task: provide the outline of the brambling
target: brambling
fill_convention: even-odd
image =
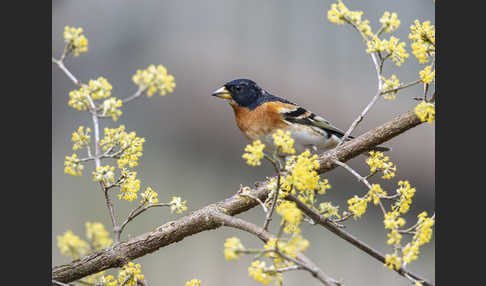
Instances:
[[[289,101],[273,95],[269,93],[257,85],[254,81],[247,79],[236,79],[226,83],[220,88],[213,92],[211,95],[227,100],[233,109],[237,125],[246,137],[251,141],[259,139],[268,147],[273,151],[273,141],[272,134],[279,129],[286,131],[290,131],[291,136],[294,140],[294,148],[297,154],[298,154],[308,149],[315,152],[323,152],[332,149],[338,145],[345,132],[332,125],[329,121],[302,107]],[[385,147],[375,147],[374,150],[379,151],[388,151],[389,149]],[[349,139],[354,138],[349,135]]]

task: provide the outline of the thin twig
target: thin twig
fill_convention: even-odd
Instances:
[[[270,161],[274,168],[277,173],[277,181],[276,190],[275,190],[273,199],[270,211],[268,212],[267,212],[263,226],[263,229],[266,231],[268,228],[273,213],[276,205],[279,194],[279,191],[281,182],[281,174],[280,169],[276,162],[271,158],[267,155],[265,153],[265,158],[269,161]]]
[[[308,216],[313,220],[322,226],[350,243],[363,251],[383,263],[387,262],[386,261],[385,256],[350,234],[334,225],[330,220],[322,216],[315,212],[309,207],[293,195],[289,195],[284,199],[295,202],[297,207]],[[429,282],[415,274],[402,268],[394,271],[405,277],[405,273],[409,275],[417,280],[423,281],[424,285],[432,286],[433,284]]]

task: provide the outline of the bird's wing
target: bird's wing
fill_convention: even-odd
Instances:
[[[303,125],[308,126],[312,128],[317,131],[321,130],[325,131],[329,135],[335,135],[340,139],[344,134],[344,132],[331,124],[330,122],[325,119],[302,107],[298,106],[294,104],[286,104],[286,106],[282,106],[279,110],[285,121],[289,122]],[[353,137],[349,137],[350,139]]]

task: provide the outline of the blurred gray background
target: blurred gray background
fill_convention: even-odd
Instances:
[[[83,27],[89,42],[89,51],[76,58],[69,57],[65,64],[83,83],[103,75],[113,86],[112,94],[119,98],[127,97],[137,90],[131,79],[137,69],[144,69],[151,64],[163,64],[174,77],[177,85],[175,92],[164,96],[142,97],[124,106],[122,116],[116,123],[107,119],[102,121],[102,126],[115,127],[122,123],[145,139],[144,154],[137,169],[143,190],[148,185],[158,192],[161,201],[169,201],[174,194],[188,201],[189,212],[235,194],[240,185],[249,185],[274,173],[268,162],[257,168],[246,165],[241,156],[247,142],[235,124],[232,111],[227,103],[210,96],[211,92],[227,81],[242,77],[251,78],[271,93],[298,103],[329,119],[339,128],[346,129],[371,99],[376,89],[376,78],[370,57],[365,52],[365,45],[351,26],[331,24],[327,19],[327,12],[332,2],[312,0],[302,1],[226,1],[222,0],[200,1],[100,1],[86,0],[81,1],[53,1],[52,45],[54,57],[59,58],[64,46],[62,33],[65,26]],[[67,107],[68,93],[75,87],[54,64],[52,70],[52,121],[53,163],[52,254],[53,266],[69,262],[68,258],[60,255],[56,237],[68,229],[85,239],[84,222],[100,221],[110,229],[111,225],[100,189],[92,180],[93,165],[87,165],[83,178],[63,174],[63,157],[72,154],[71,134],[79,125],[92,126],[88,114]],[[248,248],[262,247],[258,239],[240,231],[220,227],[217,231],[205,232],[136,260],[152,285],[182,285],[193,278],[201,279],[204,286],[229,285],[261,285],[248,275],[249,255],[237,261],[225,261],[222,244],[227,237],[237,235]],[[331,277],[344,280],[347,285],[410,285],[406,279],[387,269],[380,263],[323,228],[305,225],[302,232],[311,242],[306,254]],[[407,179],[418,189],[408,217],[411,224],[422,210],[434,213],[434,124],[423,124],[388,142],[393,151],[388,154],[398,167],[397,176],[389,182],[382,182],[377,175],[372,181],[379,181],[392,193],[399,179]],[[409,27],[415,19],[434,21],[434,5],[432,1],[417,0],[405,1],[348,1],[344,2],[351,10],[362,10],[376,32],[383,11],[397,12],[402,25],[394,35],[406,41],[410,57],[399,70],[392,63],[385,66],[385,75],[396,74],[403,83],[415,80],[421,67],[411,52],[408,37]],[[395,101],[379,100],[353,134],[358,135],[414,107],[416,103],[412,98],[421,95],[422,89],[418,86],[400,93]],[[347,230],[383,253],[391,253],[378,209],[371,204],[368,211],[360,220],[347,222]],[[324,175],[334,187],[321,199],[332,201],[345,209],[347,199],[366,190],[346,171],[337,169]],[[171,215],[167,208],[156,208],[140,216],[126,227],[122,239],[141,234],[182,215]],[[434,282],[434,239],[421,249],[420,258],[408,267],[412,270]],[[285,285],[320,285],[306,271],[284,273]],[[240,216],[260,225],[263,221],[263,211],[257,207]],[[113,197],[119,220],[124,219],[132,205]],[[367,172],[364,156],[348,162],[363,174]]]

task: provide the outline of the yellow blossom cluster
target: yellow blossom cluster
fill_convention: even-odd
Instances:
[[[278,241],[278,251],[290,257],[294,258],[300,253],[304,251],[310,244],[308,240],[299,235],[295,235],[287,241],[280,239]],[[272,250],[276,249],[277,238],[272,238],[267,241],[264,247],[265,250]],[[277,253],[273,252],[267,252],[265,255],[268,257],[273,258],[275,263],[279,263],[283,262],[281,258]]]
[[[403,259],[404,262],[409,263],[414,260],[418,258],[419,250],[420,246],[430,241],[432,234],[432,228],[435,222],[434,218],[427,217],[427,213],[425,211],[418,215],[418,220],[416,230],[412,240],[402,249]]]
[[[396,229],[403,226],[403,224],[404,226],[406,221],[403,218],[399,217],[399,213],[396,211],[391,211],[393,212],[389,212],[384,215],[384,221],[385,229]]]
[[[143,138],[137,137],[135,132],[126,133],[125,128],[126,126],[122,125],[118,128],[105,128],[104,131],[105,137],[100,141],[99,145],[102,146],[105,151],[109,149],[111,150],[116,147],[119,147],[119,158],[117,161],[119,169],[128,164],[128,166],[132,168],[138,165],[138,159],[142,156],[143,144],[146,140]]]
[[[140,180],[136,178],[137,172],[128,170],[129,169],[123,168],[121,171],[120,190],[120,194],[118,194],[118,198],[126,200],[131,202],[137,198],[137,193],[140,188]]]
[[[72,156],[66,156],[65,158],[64,167],[65,165],[64,172],[67,174],[69,174],[73,176],[81,176],[83,171],[84,167],[80,162],[80,160],[77,156],[77,154],[73,154]]]
[[[433,81],[435,81],[435,70],[432,71],[432,65],[429,65],[419,72],[420,77],[423,83],[425,84],[429,84]]]
[[[105,229],[103,224],[98,222],[90,223],[92,222],[86,222],[85,225],[86,231],[86,235],[87,239],[91,241],[91,245],[92,245],[95,251],[97,251],[112,245],[113,244],[113,240],[109,238],[109,234]]]
[[[141,265],[139,264],[134,264],[133,262],[129,262],[128,264],[123,266],[123,270],[119,271],[118,277],[118,281],[120,285],[133,286],[138,285],[137,281],[142,281],[144,277],[144,276],[141,272]]]
[[[428,123],[432,123],[435,119],[435,104],[424,101],[420,102],[415,108],[415,113],[420,119],[423,122],[427,121]]]
[[[111,95],[112,85],[103,77],[98,77],[98,79],[94,80],[89,80],[88,86],[91,98],[95,100],[103,99],[108,97]]]
[[[109,97],[111,94],[112,87],[110,83],[103,77],[98,77],[98,79],[89,81],[88,85],[84,84],[77,90],[74,90],[69,93],[69,98],[68,105],[75,109],[80,111],[84,110],[88,110],[92,107],[89,98],[93,100],[103,99]],[[110,100],[116,102],[116,108],[121,107],[121,100],[119,104],[118,101],[114,98]],[[122,113],[115,112],[118,116]]]
[[[402,236],[398,231],[398,228],[404,226],[406,222],[403,218],[399,217],[399,213],[396,211],[392,211],[387,213],[384,215],[384,223],[385,229],[390,229],[390,231],[387,235],[388,239],[387,243],[390,245],[395,245],[397,248],[401,240]]]
[[[171,201],[170,204],[171,204],[170,209],[170,210],[172,214],[175,210],[178,214],[180,214],[187,210],[186,201],[181,201],[183,200],[179,197],[176,197],[174,196]]]
[[[400,82],[398,78],[394,75],[391,76],[391,77],[387,79],[384,77],[382,77],[383,83],[383,92],[396,89],[396,88],[400,87]],[[383,98],[390,100],[394,100],[396,97],[397,91],[392,91],[394,92],[388,92],[382,96],[385,97]]]
[[[320,177],[316,170],[319,166],[318,157],[317,155],[310,156],[310,151],[307,149],[297,156],[292,156],[287,162],[285,168],[289,173],[285,178],[285,184],[288,186],[293,186],[292,194],[295,194],[295,190],[300,191],[299,198],[305,202],[312,203],[314,202],[314,195],[316,191],[320,194],[324,194],[326,190],[331,188],[327,179],[320,181]]]
[[[274,282],[275,285],[279,285],[282,280],[282,276],[281,273],[275,271],[275,266],[272,265],[271,267],[267,268],[265,268],[266,264],[264,261],[255,260],[248,269],[249,275],[255,279],[257,281],[265,285],[265,286],[269,284],[270,283]]]
[[[401,259],[396,253],[392,255],[387,254],[385,258],[385,266],[393,270],[397,270],[400,269],[402,260]]]
[[[389,33],[394,31],[397,30],[400,24],[400,20],[398,18],[396,13],[391,13],[387,11],[386,11],[380,19],[381,20],[379,20],[382,25],[382,28],[385,32]]]
[[[406,42],[399,42],[398,38],[391,36],[389,40],[383,39],[382,41],[378,36],[374,35],[371,40],[367,41],[367,47],[366,53],[382,52],[386,52],[389,54],[385,57],[390,57],[393,62],[399,67],[409,56],[405,49]]]
[[[75,57],[79,56],[80,53],[85,53],[88,49],[88,42],[87,38],[83,35],[82,36],[83,30],[83,28],[76,28],[68,26],[65,26],[64,31],[64,41],[65,41],[67,45],[67,50],[72,51]]]
[[[193,279],[190,281],[186,282],[185,286],[200,286],[202,281],[197,279]]]
[[[111,185],[115,180],[115,175],[114,170],[115,172],[115,167],[114,167],[108,165],[104,166],[96,167],[96,171],[92,173],[93,175],[93,180],[96,181],[103,181],[106,187],[107,186]]]
[[[377,205],[382,197],[387,195],[387,193],[383,190],[379,184],[372,184],[372,186],[369,192],[369,196],[373,199],[373,203],[376,205]]]
[[[257,166],[261,165],[261,161],[260,161],[263,157],[264,155],[263,150],[265,146],[260,140],[256,140],[251,143],[253,144],[248,144],[244,149],[246,153],[244,153],[241,157],[247,160],[247,164],[253,166]]]
[[[161,65],[156,66],[151,64],[147,69],[143,70],[137,70],[136,74],[131,78],[139,87],[143,89],[147,89],[147,96],[150,97],[157,92],[162,96],[166,95],[167,91],[169,93],[173,92],[176,85],[174,79],[173,75],[168,75],[167,71],[165,67]]]
[[[234,237],[233,237],[226,239],[226,240],[224,244],[224,254],[226,259],[229,260],[235,259],[235,260],[242,256],[243,254],[241,251],[245,250],[245,248],[239,239],[240,238]]]
[[[421,24],[419,20],[415,20],[414,25],[410,26],[411,32],[409,35],[409,39],[413,41],[411,45],[414,55],[416,56],[420,63],[428,63],[431,57],[435,56],[435,29],[434,25],[431,25],[430,21],[425,21]]]
[[[294,147],[293,149],[294,139],[292,139],[290,135],[291,135],[290,130],[285,132],[280,129],[279,128],[272,136],[274,141],[274,145],[278,148],[278,150],[286,154],[292,154],[296,153]]]
[[[409,182],[400,180],[398,183],[399,187],[397,190],[397,194],[400,196],[393,206],[393,209],[395,209],[400,213],[406,213],[409,209],[409,207],[412,202],[412,198],[414,195],[416,191],[416,189],[411,187]]]
[[[117,284],[117,279],[116,281],[113,275],[107,275],[109,276],[104,276],[100,279],[99,284],[102,286],[116,286]]]
[[[366,211],[368,202],[372,200],[370,196],[366,196],[363,198],[359,197],[355,195],[355,196],[349,199],[348,202],[348,208],[354,215],[356,219],[356,217],[358,218],[362,216]]]
[[[299,226],[302,220],[303,216],[302,211],[299,210],[294,202],[284,200],[277,206],[276,210],[279,215],[282,216],[283,222],[281,223],[285,223],[284,231],[287,233],[295,233],[295,234],[300,232]]]
[[[341,217],[338,212],[339,206],[334,206],[330,203],[332,202],[324,202],[319,205],[318,213],[327,218],[334,216],[338,218],[342,218]]]
[[[78,236],[74,235],[72,231],[67,231],[61,236],[57,236],[58,246],[62,255],[68,256],[74,259],[77,259],[84,256],[89,253],[90,249],[89,244]]]
[[[71,141],[74,143],[73,148],[74,151],[81,149],[84,145],[88,145],[90,142],[90,137],[89,133],[91,132],[91,129],[89,128],[84,129],[84,126],[80,126],[77,131],[73,132]]]
[[[154,204],[158,203],[158,193],[154,191],[153,191],[151,187],[147,187],[145,192],[141,194],[142,198],[141,204],[144,205],[150,204]]]
[[[122,116],[122,111],[118,108],[122,107],[122,100],[111,97],[103,102],[102,107],[104,117],[105,116],[111,116],[113,121],[117,121],[118,117]]]
[[[341,0],[338,0],[338,3],[333,3],[327,13],[327,16],[330,22],[338,24],[343,24],[347,22],[351,24],[357,28],[365,38],[373,36],[373,33],[369,24],[369,20],[362,20],[363,11],[352,11],[347,8]]]
[[[370,166],[370,171],[373,173],[380,169],[383,173],[382,179],[389,179],[395,176],[396,170],[396,166],[393,166],[393,163],[389,161],[389,157],[384,155],[382,152],[376,151],[371,151],[369,152],[370,156],[366,159],[366,163]]]

